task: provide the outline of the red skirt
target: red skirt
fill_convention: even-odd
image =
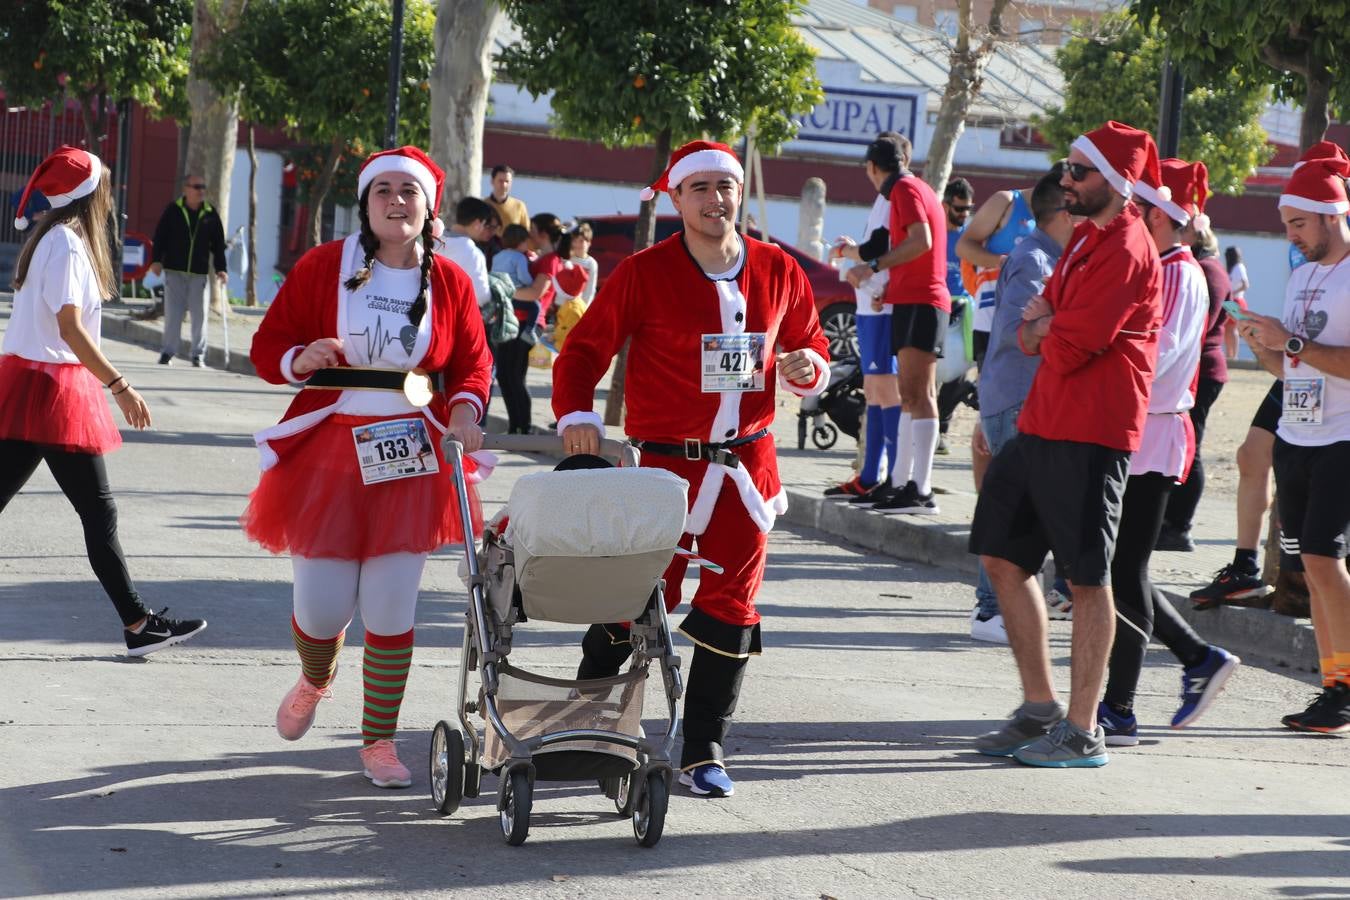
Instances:
[[[270,551],[306,557],[360,560],[395,553],[426,553],[463,540],[458,502],[450,471],[436,439],[431,443],[440,472],[366,485],[362,480],[352,435],[353,427],[394,418],[333,414],[305,432],[269,442],[279,455],[279,462],[263,473],[240,520],[247,536]],[[475,534],[482,531],[481,503],[470,485],[469,502]]]
[[[122,441],[100,383],[84,365],[40,362],[10,354],[0,357],[0,439],[24,441],[57,448],[65,451],[101,455],[119,447]]]

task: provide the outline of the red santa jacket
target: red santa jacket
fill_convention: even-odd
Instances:
[[[811,286],[796,261],[774,245],[743,237],[744,254],[732,277],[716,280],[704,274],[687,250],[680,233],[621,262],[572,332],[553,369],[553,407],[561,429],[582,422],[604,428],[592,409],[596,386],[625,340],[631,338],[626,375],[626,432],[637,439],[677,444],[689,439],[718,443],[753,434],[772,423],[776,399],[775,382],[801,396],[819,394],[829,384],[828,342],[818,323]],[[725,478],[731,478],[753,520],[766,532],[786,506],[771,436],[735,448],[743,463],[735,468],[703,463],[703,481],[692,494],[689,533],[702,533]],[[704,335],[764,334],[763,389],[744,392],[704,392],[703,378]],[[816,368],[810,384],[792,384],[778,377],[774,350],[805,350]],[[662,458],[653,456],[644,462],[665,466]]]
[[[339,326],[339,298],[347,292],[341,283],[360,267],[362,256],[356,234],[343,240],[330,242],[308,251],[291,270],[254,337],[250,357],[259,376],[274,384],[303,381],[290,372],[291,362],[302,347],[325,336],[350,340]],[[471,282],[461,269],[439,255],[434,257],[430,277],[428,310],[425,317],[431,334],[427,349],[416,366],[427,372],[442,372],[445,389],[422,412],[440,433],[447,429],[451,406],[468,402],[482,413],[490,389],[491,359]],[[262,469],[273,466],[286,438],[312,427],[332,413],[343,392],[303,390],[296,395],[279,424],[254,435],[262,454]]]
[[[1049,333],[1039,344],[1042,358],[1018,422],[1018,431],[1047,439],[1085,442],[1131,452],[1138,449],[1143,432],[1157,356],[1158,333],[1161,323],[1161,266],[1158,253],[1136,207],[1130,204],[1103,229],[1090,220],[1078,224],[1043,293],[1055,312]]]

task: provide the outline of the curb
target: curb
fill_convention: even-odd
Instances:
[[[971,575],[977,572],[976,558],[967,551],[968,527],[916,519],[912,517],[880,515],[788,489],[788,510],[782,518],[789,523],[818,530],[866,549],[906,561],[924,563]],[[1312,626],[1307,619],[1296,619],[1267,610],[1230,607],[1199,611],[1192,609],[1189,597],[1172,591],[1162,591],[1184,619],[1206,639],[1246,658],[1278,667],[1318,672],[1319,660]]]
[[[144,322],[131,318],[129,312],[105,310],[102,317],[102,337],[122,341],[151,349],[158,353],[163,339],[163,328],[151,322]],[[209,344],[203,360],[208,367],[241,375],[256,375],[255,370],[246,350],[232,352],[227,366],[223,348]],[[191,350],[188,340],[183,340],[180,346],[180,355],[187,356]]]

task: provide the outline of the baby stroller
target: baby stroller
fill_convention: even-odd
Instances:
[[[630,816],[637,843],[651,848],[661,838],[672,779],[671,756],[677,728],[676,708],[683,689],[664,604],[662,575],[676,551],[685,526],[688,483],[664,470],[637,468],[637,449],[619,441],[604,441],[602,452],[622,467],[538,473],[522,476],[512,488],[507,522],[486,529],[480,547],[468,542],[462,570],[470,589],[459,672],[455,724],[442,720],[434,728],[430,757],[432,796],[440,815],[453,814],[463,797],[477,797],[484,770],[498,774],[497,809],[506,843],[517,846],[527,839],[535,781],[596,781],[622,816]],[[614,677],[579,680],[548,677],[517,666],[511,652],[515,626],[530,620],[590,625],[630,621],[634,649],[628,670]],[[648,738],[640,725],[646,683],[652,661],[659,663],[667,709],[665,732]],[[558,452],[559,437],[486,435],[484,448],[514,452]],[[444,452],[450,462],[466,535],[472,529],[465,489],[461,444],[447,439]],[[469,698],[469,673],[479,672],[477,693]]]
[[[866,406],[863,390],[863,375],[859,361],[850,357],[831,362],[830,384],[823,393],[817,396],[801,398],[797,425],[797,447],[804,450],[809,421],[812,442],[819,450],[829,450],[837,441],[840,430],[855,439],[859,436],[862,416]],[[836,424],[820,423],[821,416],[827,416]]]

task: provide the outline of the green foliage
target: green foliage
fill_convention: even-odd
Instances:
[[[769,153],[796,134],[792,115],[807,112],[823,98],[814,73],[814,53],[792,27],[791,17],[801,4],[796,0],[707,0],[697,3],[638,2],[561,4],[550,0],[505,0],[501,3],[520,31],[521,40],[498,56],[505,78],[537,97],[554,90],[551,103],[556,125],[563,135],[602,142],[608,146],[652,144],[666,130],[674,146],[706,135],[715,140],[733,140],[755,123],[757,143]]]
[[[1033,122],[1061,157],[1066,155],[1072,140],[1111,118],[1153,133],[1159,120],[1160,80],[1166,40],[1155,31],[1147,32],[1133,19],[1113,18],[1101,38],[1075,37],[1059,50],[1056,58],[1065,82],[1064,103]],[[1189,89],[1183,101],[1180,154],[1183,159],[1204,161],[1209,169],[1211,191],[1240,195],[1246,178],[1270,158],[1271,151],[1259,122],[1269,92],[1265,86],[1235,83]]]
[[[339,206],[353,206],[357,204],[356,185],[360,167],[369,153],[378,148],[367,146],[360,141],[352,141],[339,156],[338,165],[327,198]],[[330,153],[330,147],[326,145],[310,144],[293,148],[285,152],[285,160],[294,166],[297,188],[297,202],[308,205],[313,190]]]
[[[187,78],[193,0],[8,0],[0,6],[0,83],[9,102],[36,105],[65,95],[88,101],[101,95],[110,101],[133,99],[154,112],[177,93]]]

